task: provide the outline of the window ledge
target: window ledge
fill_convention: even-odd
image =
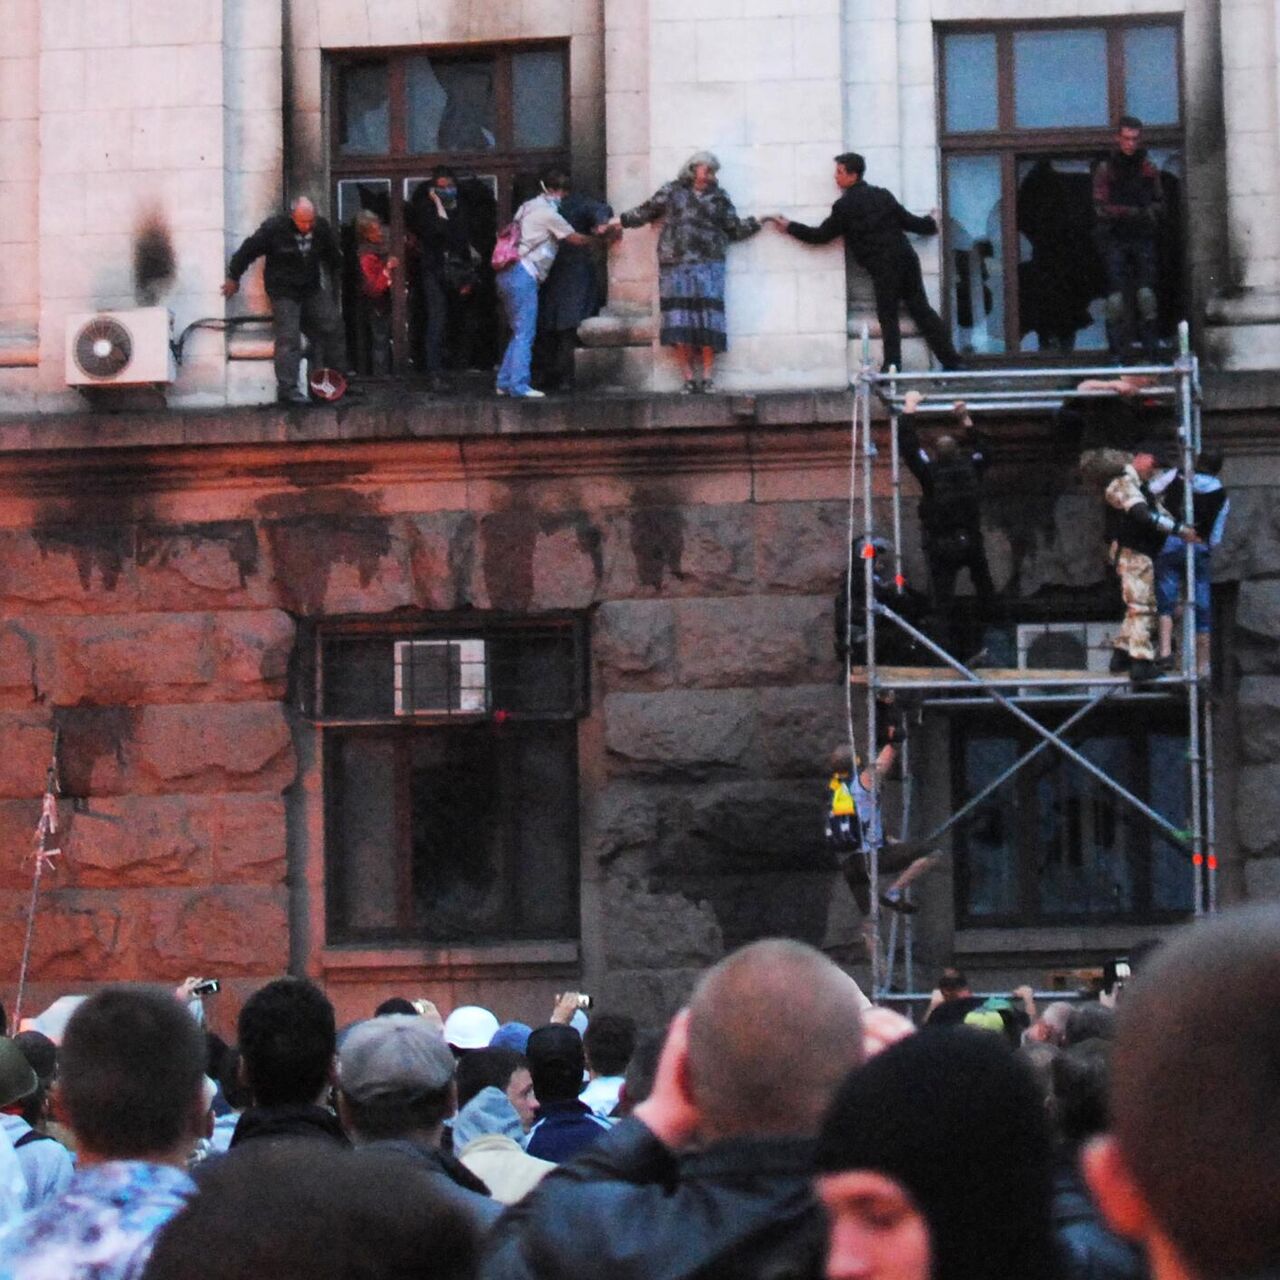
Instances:
[[[533,941],[449,947],[371,947],[360,945],[324,948],[319,965],[327,977],[340,979],[345,976],[361,980],[374,972],[401,971],[421,976],[423,971],[489,970],[499,968],[541,966],[577,966],[580,959],[579,944],[573,941]]]
[[[1177,924],[1104,924],[1099,925],[986,928],[961,929],[956,931],[953,950],[957,956],[1002,955],[1017,953],[1046,953],[1113,952],[1122,951],[1142,941],[1169,936],[1184,926]]]

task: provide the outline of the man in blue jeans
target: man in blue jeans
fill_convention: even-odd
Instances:
[[[562,244],[588,245],[594,236],[577,232],[559,212],[559,204],[570,188],[569,174],[561,166],[551,166],[540,174],[541,193],[521,206],[514,217],[520,228],[519,261],[496,275],[497,289],[511,334],[497,377],[496,394],[524,398],[542,398],[543,393],[530,387],[533,344],[537,329],[538,291],[548,275]]]
[[[1202,676],[1208,674],[1209,664],[1211,551],[1221,543],[1229,510],[1229,499],[1219,476],[1224,460],[1221,449],[1207,445],[1196,459],[1192,481],[1193,524],[1201,542],[1192,546],[1195,565],[1195,620],[1197,669]],[[1174,617],[1185,582],[1186,549],[1182,540],[1170,536],[1155,560],[1155,579],[1158,621],[1158,665],[1165,669],[1173,669],[1172,645]],[[1185,486],[1180,473],[1161,492],[1161,502],[1172,514],[1181,518],[1185,509]]]

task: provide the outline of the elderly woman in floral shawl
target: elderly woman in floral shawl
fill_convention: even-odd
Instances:
[[[660,219],[664,222],[658,244],[662,320],[660,336],[661,345],[674,347],[682,369],[685,393],[713,391],[712,372],[715,353],[727,350],[724,304],[726,248],[730,242],[748,239],[761,228],[755,217],[739,218],[732,202],[716,180],[720,162],[709,152],[697,152],[684,164],[676,180],[661,187],[650,199],[614,219],[614,225],[633,229]],[[695,371],[694,351],[699,351],[701,379]]]

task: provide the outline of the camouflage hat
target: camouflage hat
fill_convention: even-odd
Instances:
[[[39,1080],[22,1051],[13,1041],[7,1038],[0,1038],[0,1107],[8,1106],[32,1094],[39,1087]]]

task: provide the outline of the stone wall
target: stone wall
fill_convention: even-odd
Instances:
[[[67,855],[48,884],[35,950],[35,1000],[111,977],[175,980],[208,970],[231,981],[218,1016],[229,1017],[242,993],[289,965],[324,980],[348,1017],[397,990],[426,988],[444,1005],[482,998],[531,1020],[569,980],[647,1018],[671,1009],[698,970],[744,940],[778,932],[826,945],[852,941],[857,926],[820,836],[826,757],[845,729],[832,643],[831,599],[843,572],[847,527],[847,400],[783,397],[757,401],[749,428],[726,403],[665,400],[455,406],[423,413],[409,406],[121,420],[86,454],[69,428],[62,449],[31,455],[10,427],[0,437],[27,466],[0,472],[0,728],[8,749],[0,759],[1,969],[15,967],[41,783],[55,729],[61,729]],[[580,726],[581,948],[352,951],[325,947],[323,786],[316,732],[296,713],[290,683],[301,621],[355,615],[454,614],[468,609],[522,615],[578,610],[590,618],[591,710]],[[1020,596],[1055,589],[1088,597],[1104,585],[1098,507],[1027,433],[1012,433],[991,481],[987,535],[997,582]],[[1280,863],[1268,798],[1280,755],[1273,653],[1280,626],[1270,578],[1274,487],[1248,496],[1222,572],[1249,577],[1239,605],[1242,716],[1259,721],[1240,769],[1242,880],[1262,892]],[[926,891],[937,926],[923,929],[917,960],[926,969],[950,959],[949,880],[941,875]],[[947,811],[949,781],[943,767],[920,798],[919,820]],[[911,497],[905,504],[908,578],[924,581]],[[1224,825],[1235,786],[1230,768],[1219,782]],[[882,475],[877,521],[888,522]]]

